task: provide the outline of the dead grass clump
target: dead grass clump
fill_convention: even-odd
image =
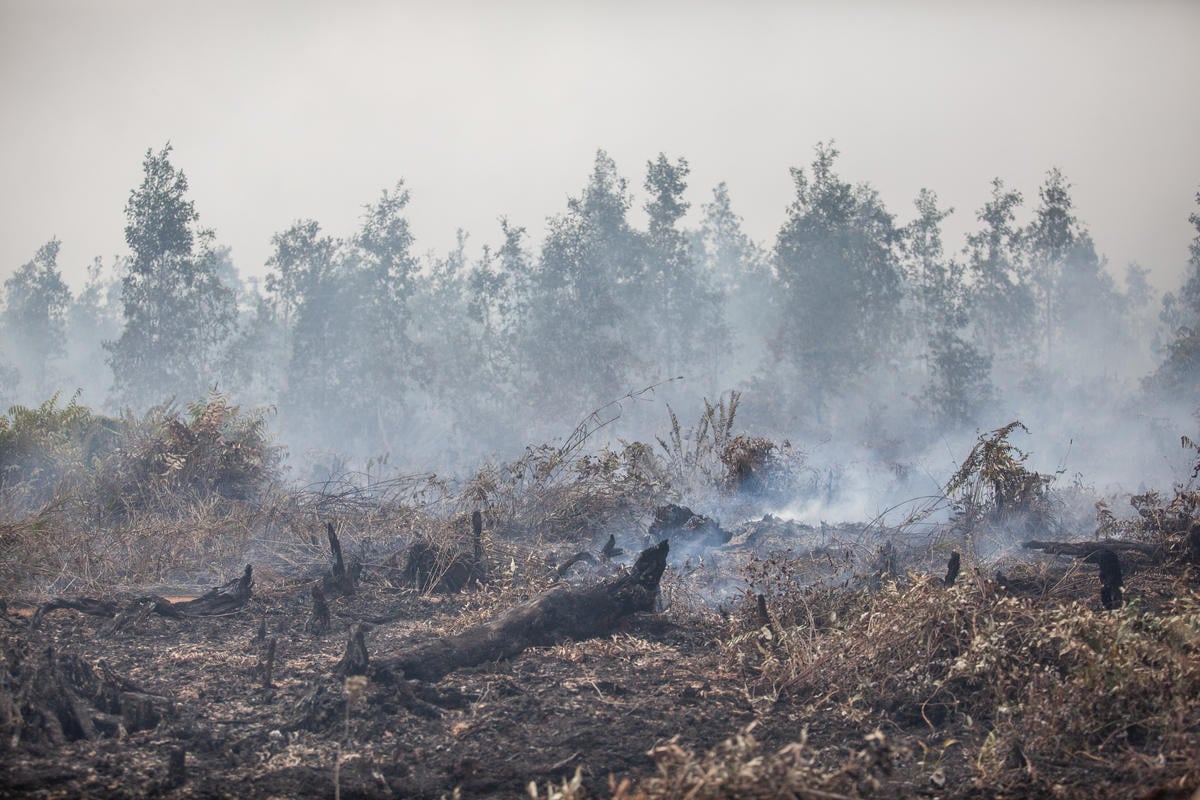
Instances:
[[[681,496],[707,492],[712,490],[786,502],[804,493],[806,455],[786,441],[779,444],[767,438],[734,433],[734,423],[740,398],[740,392],[731,391],[727,398],[723,395],[715,405],[704,399],[704,411],[696,425],[689,429],[682,428],[674,411],[668,407],[671,428],[666,438],[657,437],[665,467],[675,493]]]
[[[635,529],[666,490],[667,478],[647,445],[637,442],[622,442],[619,449],[605,448],[596,453],[571,455],[551,446],[528,448],[521,458],[507,465],[484,468],[469,482],[463,494],[479,503],[489,527],[507,535],[543,542],[588,542],[612,532]]]
[[[123,521],[121,525],[81,525],[73,511],[51,506],[18,522],[0,525],[0,583],[8,592],[58,595],[124,586],[132,587],[168,583],[184,586],[204,584],[227,573],[231,565],[241,564],[260,522],[253,508],[224,505],[218,510],[197,505],[187,517],[140,514]]]
[[[761,693],[839,716],[855,725],[891,723],[922,728],[953,728],[977,744],[973,756],[979,778],[990,786],[1023,785],[1033,776],[1048,782],[1082,757],[1096,769],[1109,768],[1114,776],[1129,769],[1133,753],[1157,781],[1166,774],[1200,781],[1197,739],[1200,722],[1200,596],[1179,582],[1177,600],[1165,614],[1149,612],[1132,603],[1116,613],[1094,610],[1075,602],[1040,602],[1026,598],[996,596],[995,589],[985,581],[965,582],[947,591],[935,577],[914,577],[907,587],[888,585],[875,594],[857,594],[857,606],[836,600],[826,591],[799,598],[794,605],[811,609],[807,620],[770,619],[771,625],[749,625],[728,639],[727,649],[734,662],[751,672]],[[747,609],[741,619],[755,620],[755,613]]]
[[[1021,533],[1033,535],[1056,531],[1056,517],[1049,490],[1056,477],[1029,471],[1025,465],[1028,455],[1010,442],[1009,437],[1018,430],[1028,433],[1028,429],[1018,420],[981,436],[945,488],[945,496],[951,500],[956,525],[970,540],[977,531],[990,529],[1011,530],[1018,527]]]
[[[679,743],[678,737],[652,749],[648,754],[655,760],[657,774],[641,781],[636,787],[627,779],[613,789],[614,800],[650,800],[684,798],[699,800],[707,798],[848,798],[870,796],[884,784],[896,761],[903,753],[890,747],[884,735],[877,731],[865,737],[861,745],[840,758],[841,763],[831,767],[819,765],[818,755],[807,743],[806,735],[774,752],[765,752],[754,736],[752,725],[705,754],[699,755]]]
[[[96,467],[95,501],[107,514],[124,514],[134,510],[172,511],[211,497],[232,501],[257,499],[276,476],[284,451],[270,442],[264,411],[243,412],[224,395],[214,392],[204,401],[192,403],[183,414],[169,405],[152,409],[142,420],[130,424],[123,440],[113,454]]]

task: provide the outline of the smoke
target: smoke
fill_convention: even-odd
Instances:
[[[266,287],[238,287],[238,324],[207,373],[179,385],[216,385],[244,406],[276,408],[271,425],[291,453],[293,477],[300,481],[336,460],[347,469],[467,476],[485,463],[503,463],[542,443],[566,446],[581,419],[601,411],[579,453],[641,440],[657,453],[675,418],[686,436],[699,437],[706,405],[731,388],[742,391],[741,407],[723,437],[744,433],[789,443],[804,456],[803,479],[790,495],[750,508],[713,506],[727,515],[769,513],[809,525],[904,520],[921,498],[937,496],[980,434],[1020,419],[1032,433],[1017,444],[1027,452],[1029,468],[1107,496],[1188,481],[1192,454],[1179,446],[1179,436],[1196,434],[1193,399],[1150,393],[1141,383],[1157,366],[1154,347],[1172,334],[1155,323],[1155,302],[1116,287],[1081,223],[1057,267],[1056,295],[1028,276],[1026,312],[1000,337],[989,326],[978,278],[957,262],[973,258],[958,243],[928,250],[921,268],[887,236],[821,261],[844,240],[871,239],[879,225],[893,225],[886,235],[902,241],[909,229],[882,216],[882,200],[865,186],[852,187],[830,172],[836,151],[819,147],[812,171],[832,186],[844,185],[877,228],[823,231],[800,203],[775,249],[748,240],[722,186],[705,212],[704,230],[687,230],[672,204],[686,185],[687,162],[661,159],[647,177],[645,230],[631,223],[628,184],[603,152],[581,194],[549,221],[545,242],[532,242],[507,222],[489,247],[418,256],[403,215],[410,198],[402,183],[368,208],[359,230],[325,233],[312,221],[279,234]],[[87,289],[56,312],[67,346],[34,364],[11,333],[33,318],[8,285],[0,364],[5,400],[37,406],[49,391],[85,388],[81,401],[114,412],[182,398],[173,385],[152,384],[153,397],[116,397],[103,346],[142,321],[122,316],[121,282],[128,264],[96,265]],[[885,279],[877,285],[838,284],[840,270],[866,259]],[[218,254],[214,283],[238,283],[228,252],[216,246],[195,257]],[[1047,252],[1022,255],[1010,275],[1048,257]],[[812,183],[801,185],[810,204],[826,202]]]

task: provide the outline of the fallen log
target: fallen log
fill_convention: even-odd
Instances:
[[[1166,556],[1166,552],[1161,546],[1146,543],[1121,540],[1069,542],[1060,542],[1031,540],[1023,543],[1023,548],[1037,550],[1054,555],[1069,555],[1079,557],[1085,557],[1097,551],[1106,549],[1116,553],[1125,552],[1154,557]]]
[[[242,576],[210,590],[200,597],[192,600],[174,604],[175,608],[187,616],[207,616],[224,614],[239,610],[249,601],[252,593],[252,565],[246,565]]]
[[[723,530],[717,522],[703,515],[695,513],[689,508],[672,504],[666,504],[655,509],[653,522],[649,526],[648,533],[651,538],[673,538],[679,541],[685,540],[702,547],[717,547],[728,543],[732,537],[731,533]]]
[[[433,682],[456,670],[516,656],[529,647],[553,645],[569,639],[580,640],[604,635],[612,631],[621,620],[635,613],[653,610],[670,545],[665,541],[642,551],[632,569],[612,579],[590,587],[557,586],[526,602],[507,610],[489,622],[474,626],[459,634],[426,643],[403,655],[382,660],[368,667],[361,639],[352,635],[345,661],[380,682],[394,682],[398,679],[415,679]]]
[[[112,618],[114,622],[105,629],[106,635],[112,635],[133,621],[139,621],[152,613],[172,618],[220,615],[239,610],[246,605],[252,594],[252,566],[247,564],[242,576],[210,590],[200,597],[189,601],[173,602],[157,595],[141,596],[122,602],[85,597],[73,598],[55,598],[39,606],[30,622],[31,627],[37,628],[46,612],[61,609],[72,609],[88,615]]]

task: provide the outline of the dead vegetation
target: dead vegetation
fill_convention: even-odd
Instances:
[[[490,467],[459,485],[431,476],[337,476],[315,487],[281,488],[272,449],[258,425],[216,397],[176,418],[117,430],[87,461],[80,455],[91,412],[53,404],[13,415],[3,428],[6,503],[0,554],[4,659],[0,664],[0,782],[26,794],[211,796],[237,784],[240,796],[517,796],[652,798],[757,797],[1186,797],[1200,785],[1200,495],[1190,486],[1132,497],[1128,515],[1098,501],[1093,530],[1068,542],[1054,478],[1030,472],[1011,438],[1019,422],[982,436],[939,497],[921,501],[902,523],[815,528],[769,516],[717,524],[703,504],[738,492],[738,509],[783,486],[804,487],[780,447],[733,430],[734,395],[707,410],[693,432],[673,425],[656,450],[634,442],[592,453],[583,443],[604,421],[591,416],[563,446],[532,448],[513,464]],[[606,588],[637,581],[636,553],[664,537],[690,551],[667,566],[665,545],[650,589],[608,608]],[[170,612],[248,564],[237,602],[209,617]],[[998,559],[988,554],[1000,542],[1046,545]],[[1119,558],[1120,583],[1105,577],[1100,550]],[[14,458],[39,447],[51,451],[28,462]]]

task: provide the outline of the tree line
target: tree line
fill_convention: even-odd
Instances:
[[[686,226],[689,164],[663,155],[647,163],[639,193],[601,150],[583,187],[549,223],[540,244],[506,218],[479,256],[469,257],[465,233],[445,255],[418,256],[406,216],[411,197],[402,181],[365,206],[357,231],[338,236],[305,219],[274,235],[264,281],[243,280],[213,231],[204,227],[168,145],[145,154],[143,182],[132,190],[125,208],[127,255],[106,266],[96,259],[83,290],[74,296],[59,273],[57,239],[48,242],[3,284],[0,401],[30,403],[81,385],[113,407],[139,409],[171,399],[192,400],[217,385],[245,404],[275,406],[283,431],[313,445],[364,453],[402,453],[411,442],[436,440],[449,449],[521,447],[540,424],[562,432],[587,412],[638,388],[682,375],[696,398],[739,387],[756,425],[787,435],[821,437],[905,425],[907,437],[986,425],[1023,401],[1103,395],[1132,404],[1173,399],[1194,408],[1200,373],[1200,213],[1188,217],[1196,230],[1183,287],[1159,299],[1147,281],[1148,270],[1129,264],[1119,286],[1074,206],[1067,176],[1052,168],[1032,199],[996,179],[962,246],[947,246],[941,228],[953,211],[923,189],[903,222],[868,183],[851,183],[837,172],[837,148],[821,142],[808,166],[791,169],[795,194],[773,244],[748,238],[725,184],[716,186],[693,227]],[[631,222],[635,202],[645,213],[644,227]]]

